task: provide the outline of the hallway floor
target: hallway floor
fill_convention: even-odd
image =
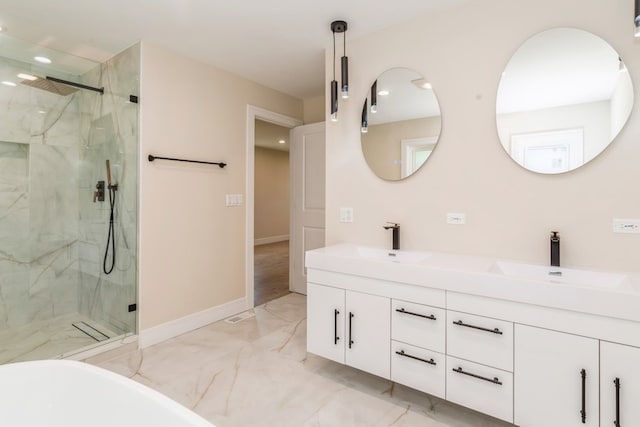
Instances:
[[[272,300],[283,296],[289,294],[289,241],[284,241],[269,244],[254,246],[254,306],[260,305]]]
[[[433,427],[503,427],[510,425],[352,368],[306,353],[306,297],[292,293],[254,309],[255,316],[234,324],[221,321],[142,350],[136,350],[99,364],[104,368],[120,373],[161,392],[190,408],[219,427],[242,426],[410,426]]]

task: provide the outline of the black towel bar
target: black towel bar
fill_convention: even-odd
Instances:
[[[152,155],[148,155],[148,161],[151,162],[157,159],[175,161],[184,162],[195,163],[206,164],[217,165],[221,168],[224,168],[227,164],[223,162],[212,162],[193,160],[183,159],[164,157],[156,156]]]

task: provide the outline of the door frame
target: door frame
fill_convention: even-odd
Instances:
[[[248,104],[247,109],[246,138],[246,161],[245,192],[246,196],[245,217],[245,284],[246,288],[245,292],[247,309],[254,308],[254,207],[255,190],[254,186],[255,164],[255,120],[259,119],[264,121],[291,129],[304,124],[301,120]]]

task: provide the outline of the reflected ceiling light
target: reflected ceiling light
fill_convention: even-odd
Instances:
[[[13,82],[9,81],[2,81],[2,84],[10,87],[14,87],[18,85],[17,84]]]
[[[623,72],[627,71],[626,65],[624,63],[620,57],[617,59],[619,59],[618,70],[619,72]]]
[[[419,78],[421,79],[416,79],[411,81],[414,85],[420,89],[426,89],[424,90],[432,89],[432,85],[424,78]]]
[[[17,74],[17,77],[22,79],[25,80],[34,81],[38,79],[38,77],[28,74],[24,73],[21,73]]]
[[[635,26],[635,37],[640,37],[640,0],[635,0],[635,16],[634,20]]]
[[[365,99],[364,102],[362,110],[361,123],[361,133],[367,133],[368,131],[368,116],[367,103],[367,99]]]
[[[383,89],[383,90],[378,91],[378,95],[381,96],[387,96],[391,93],[387,90]]]
[[[335,77],[336,59],[336,40],[335,33],[345,33],[347,29],[347,23],[344,21],[337,20],[339,21],[333,21],[330,26],[333,36],[333,79],[330,84],[331,96],[331,110],[330,121],[338,121],[337,111],[338,113],[338,83]],[[348,98],[348,59],[346,56],[346,35],[344,35],[344,52],[341,61],[341,68],[342,86],[341,90],[343,98]]]
[[[50,64],[52,63],[51,59],[48,58],[43,56],[35,56],[33,59],[38,62],[45,64]]]
[[[287,142],[283,139],[281,139],[277,141],[279,142],[277,143],[281,144],[285,144]]]
[[[372,114],[377,112],[377,80],[372,84],[371,89],[371,104],[370,108]]]

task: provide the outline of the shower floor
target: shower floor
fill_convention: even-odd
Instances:
[[[0,331],[0,364],[23,361],[55,358],[97,344],[96,340],[72,325],[82,322],[111,338],[118,336],[118,334],[98,324],[79,314],[70,314],[47,320],[38,321],[17,328]]]

